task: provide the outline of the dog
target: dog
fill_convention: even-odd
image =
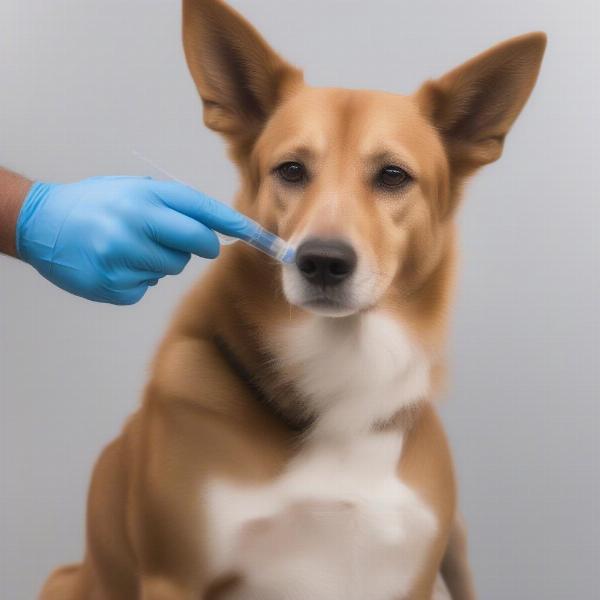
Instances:
[[[529,33],[497,45],[408,95],[361,90],[313,88],[304,83],[302,72],[280,57],[248,22],[221,0],[183,0],[183,36],[186,59],[201,98],[205,125],[223,135],[242,179],[235,207],[295,245],[295,264],[283,265],[243,244],[230,245],[186,297],[156,355],[141,406],[99,458],[92,477],[87,510],[87,549],[82,563],[57,570],[42,589],[41,600],[297,600],[417,600],[443,596],[463,600],[474,598],[462,527],[457,520],[455,479],[449,447],[433,402],[443,380],[443,346],[451,301],[456,260],[454,219],[465,182],[479,167],[499,159],[506,135],[534,88],[546,43],[544,33]]]

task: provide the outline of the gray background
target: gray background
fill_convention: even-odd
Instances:
[[[284,55],[305,69],[309,83],[411,92],[425,77],[440,74],[502,38],[539,28],[549,33],[549,46],[537,89],[510,136],[502,161],[483,170],[472,184],[461,216],[462,252],[461,274],[450,349],[451,374],[444,410],[461,480],[462,505],[470,527],[472,561],[482,599],[556,599],[596,597],[600,549],[599,506],[599,316],[599,171],[598,2],[525,0],[432,2],[305,0],[233,1]],[[86,488],[93,460],[136,405],[153,351],[178,300],[205,266],[196,258],[181,276],[164,281],[135,307],[115,307],[89,303],[53,288],[28,266],[0,256],[0,513],[1,598],[30,600],[52,566],[81,558]],[[198,100],[181,55],[179,2],[152,0],[2,0],[0,7],[0,163],[36,178],[63,181],[101,174],[155,174],[131,155],[132,148],[144,153],[181,178],[227,200],[238,185],[219,138],[202,127]]]

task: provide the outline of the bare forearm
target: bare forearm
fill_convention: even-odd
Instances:
[[[26,178],[4,168],[0,167],[0,253],[16,256],[16,225],[20,209],[25,198],[32,184],[32,182]]]

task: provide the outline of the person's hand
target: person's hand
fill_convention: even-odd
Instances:
[[[148,287],[166,275],[181,273],[192,253],[209,259],[219,255],[219,241],[213,230],[232,236],[242,235],[248,225],[247,219],[235,210],[182,184],[139,177],[97,177],[70,184],[35,183],[24,200],[17,223],[17,251],[20,257],[38,270],[48,280],[69,292],[92,300],[117,304],[133,304],[143,296]]]

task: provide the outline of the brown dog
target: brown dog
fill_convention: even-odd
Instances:
[[[504,138],[534,87],[545,46],[545,35],[536,32],[503,42],[408,96],[380,92],[313,88],[304,84],[301,72],[283,61],[248,23],[219,0],[184,0],[183,29],[186,58],[202,99],[206,126],[225,135],[243,181],[235,206],[297,246],[296,265],[283,266],[243,245],[229,246],[185,300],[159,350],[142,405],[97,462],[89,495],[86,557],[81,565],[63,568],[51,576],[40,597],[44,600],[187,600],[203,598],[267,600],[390,600],[431,598],[440,568],[455,599],[473,597],[461,531],[455,524],[455,482],[446,438],[431,401],[440,382],[441,359],[454,273],[455,216],[464,180],[479,167],[500,157]]]

